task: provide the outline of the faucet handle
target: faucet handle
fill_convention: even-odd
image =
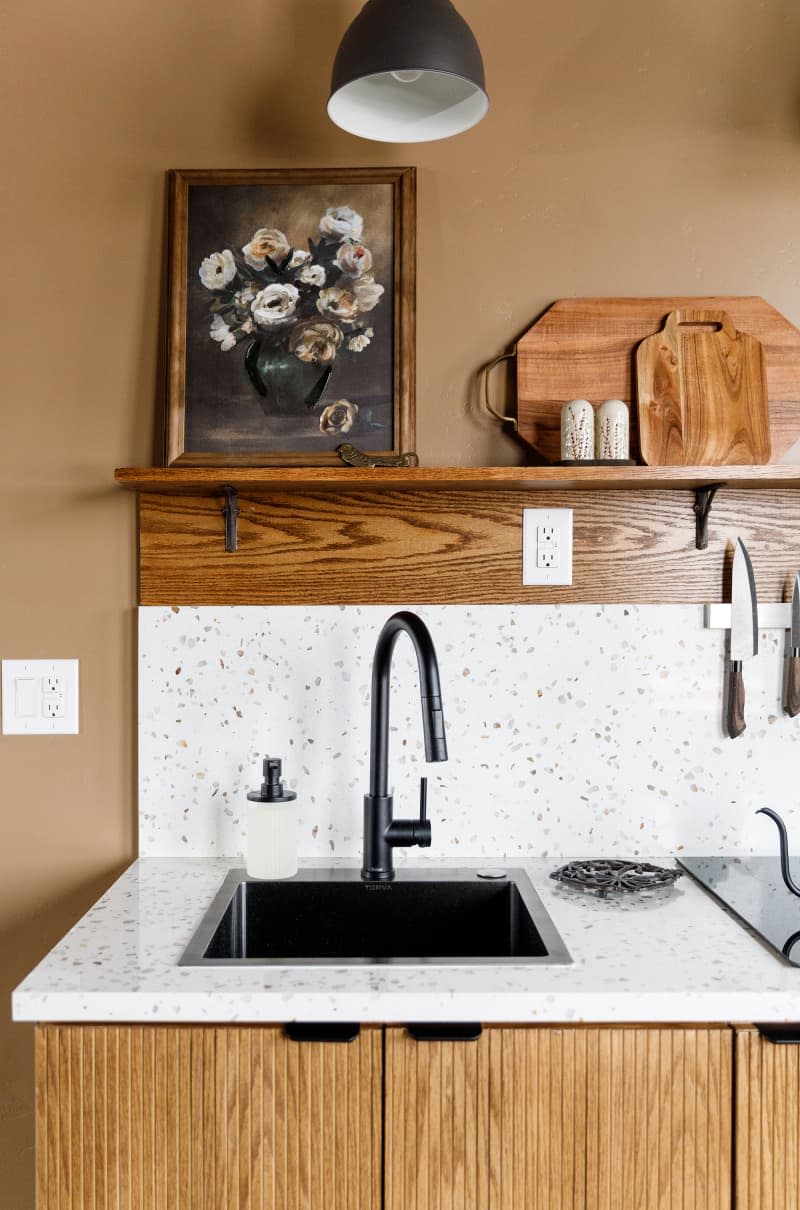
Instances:
[[[420,782],[419,819],[414,825],[413,830],[414,842],[420,847],[431,847],[431,825],[427,818],[427,777],[421,777]]]
[[[392,847],[408,847],[412,846],[431,847],[431,825],[427,818],[427,777],[420,779],[420,802],[418,819],[391,819],[383,834],[385,842]],[[365,809],[370,810],[375,802],[387,804],[390,812],[392,798],[375,799],[365,795]]]

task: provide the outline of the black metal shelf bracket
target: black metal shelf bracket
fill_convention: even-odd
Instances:
[[[225,550],[230,553],[236,552],[238,541],[238,529],[237,525],[240,509],[237,490],[229,485],[223,485],[222,490],[226,498],[222,510],[225,521]]]
[[[708,546],[708,520],[710,511],[715,494],[721,488],[728,485],[724,482],[717,482],[695,489],[695,502],[693,507],[696,518],[696,549],[705,550]]]

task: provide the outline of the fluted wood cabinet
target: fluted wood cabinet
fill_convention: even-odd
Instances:
[[[416,1042],[401,1028],[386,1031],[386,1210],[667,1210],[731,1210],[732,1039],[729,1028],[637,1027],[489,1027],[476,1042]]]
[[[732,1210],[796,1210],[800,1204],[800,1046],[769,1043],[751,1026],[487,1026],[475,1042],[417,1041],[402,1027],[363,1026],[354,1042],[292,1042],[280,1026],[45,1025],[37,1028],[37,1210],[449,1210]]]
[[[365,1027],[353,1043],[292,1042],[278,1026],[47,1026],[37,1029],[37,1210],[379,1210],[381,1191],[381,1119],[382,1029]]]
[[[763,1038],[754,1027],[736,1029],[736,1210],[797,1210],[800,1205],[800,1044],[777,1044]]]

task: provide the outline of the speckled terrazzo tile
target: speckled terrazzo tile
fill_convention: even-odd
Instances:
[[[686,876],[672,890],[641,898],[603,900],[554,883],[548,876],[555,863],[539,860],[525,865],[574,961],[570,966],[218,968],[177,967],[178,960],[227,870],[226,861],[153,858],[136,863],[35,969],[14,993],[13,1006],[16,1020],[179,1022],[320,1020],[405,1021],[463,1020],[536,1022],[603,1021],[800,1021],[800,971],[774,956]]]
[[[793,801],[800,726],[780,709],[784,634],[764,631],[760,656],[746,665],[748,730],[734,742],[723,733],[724,634],[703,629],[700,606],[414,606],[432,632],[439,656],[450,759],[445,765],[424,765],[413,652],[403,639],[396,650],[392,695],[391,775],[399,814],[414,813],[419,775],[427,772],[434,847],[422,859],[485,857],[517,861],[569,853],[623,855],[768,851],[775,840],[756,808],[767,803],[785,813],[790,828],[800,829],[800,811]],[[343,858],[356,864],[360,856],[362,797],[368,782],[369,682],[375,639],[392,606],[142,608],[140,612],[140,852],[147,856],[217,856],[240,862],[245,850],[246,792],[259,782],[262,756],[282,755],[287,782],[298,794],[300,859]],[[421,856],[398,854],[398,864]]]

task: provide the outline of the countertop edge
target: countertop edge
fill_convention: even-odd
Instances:
[[[365,1024],[401,1024],[409,1021],[446,1022],[479,1021],[484,1024],[576,1025],[585,1024],[722,1024],[755,1020],[777,1024],[800,1022],[800,994],[762,993],[734,996],[722,993],[693,996],[638,995],[626,992],[623,996],[565,993],[540,997],[545,1003],[531,1003],[532,996],[463,993],[450,996],[375,993],[371,995],[305,991],[295,995],[183,994],[180,1004],[154,1004],[163,996],[122,994],[105,996],[96,993],[80,999],[74,993],[58,994],[14,993],[12,1018],[17,1022],[39,1023],[240,1024],[278,1024],[299,1020],[311,1022],[358,1021]]]

